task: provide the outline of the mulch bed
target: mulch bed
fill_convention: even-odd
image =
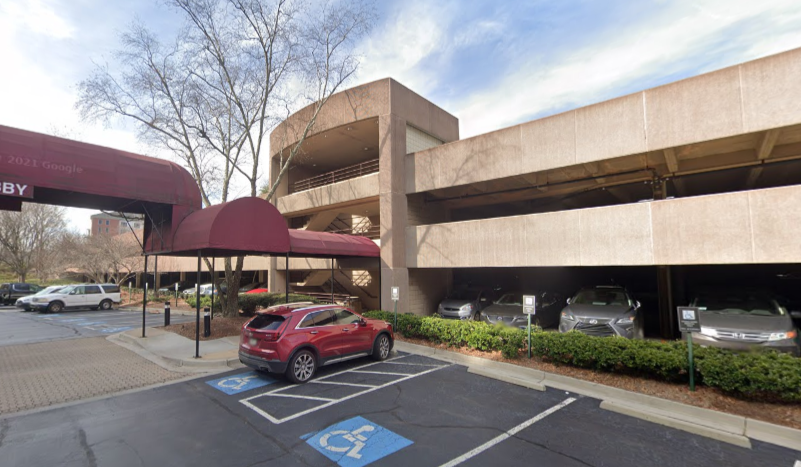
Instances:
[[[211,323],[211,333],[210,337],[203,337],[203,322],[201,316],[200,331],[200,341],[211,340],[231,336],[239,336],[243,325],[250,317],[234,317],[228,318],[215,316]],[[164,327],[160,327],[160,329],[174,333],[193,340],[195,339],[195,322],[189,322],[191,323],[174,324]]]
[[[534,358],[530,360],[525,356],[512,360],[504,358],[499,351],[486,352],[468,348],[454,348],[420,339],[407,338],[396,335],[397,340],[444,350],[448,350],[464,354],[531,368],[643,394],[704,408],[760,420],[801,430],[801,404],[777,404],[742,400],[720,393],[718,390],[698,385],[695,392],[690,392],[688,386],[626,375],[598,372],[592,370],[553,364]]]

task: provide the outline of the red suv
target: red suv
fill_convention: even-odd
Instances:
[[[393,329],[389,323],[381,320],[364,318],[348,308],[334,305],[314,305],[310,303],[293,303],[271,307],[258,312],[256,316],[243,325],[240,342],[239,358],[242,363],[254,369],[276,373],[284,373],[291,382],[304,383],[311,379],[318,367],[368,355],[379,361],[387,358],[394,343]]]

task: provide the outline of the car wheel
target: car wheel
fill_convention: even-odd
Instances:
[[[302,384],[310,380],[316,371],[316,360],[314,354],[307,350],[301,350],[292,357],[286,371],[287,378],[294,383]]]
[[[110,310],[112,307],[112,302],[109,300],[103,300],[100,304],[99,308],[102,310]]]
[[[374,344],[372,355],[374,360],[382,361],[387,359],[389,355],[392,346],[389,338],[387,334],[383,333],[378,336]]]
[[[58,313],[62,311],[63,309],[63,305],[59,302],[53,302],[48,305],[47,310],[48,313]]]

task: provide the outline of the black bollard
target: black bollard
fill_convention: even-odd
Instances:
[[[205,307],[204,310],[204,337],[209,337],[211,333],[211,320],[209,307]]]
[[[170,324],[170,302],[166,300],[164,308],[164,326],[169,326]]]

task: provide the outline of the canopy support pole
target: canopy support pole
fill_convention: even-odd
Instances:
[[[334,299],[334,290],[335,292],[334,283],[334,259],[332,256],[331,261],[331,299],[332,305],[335,304]]]
[[[142,338],[146,338],[146,333],[145,329],[146,325],[146,315],[147,293],[147,281],[148,259],[148,255],[145,255],[144,260],[143,276],[144,280],[143,294],[142,311]]]
[[[158,294],[159,283],[158,266],[158,255],[154,255],[154,285],[153,290],[154,296],[155,298]]]
[[[196,298],[196,329],[195,344],[196,350],[194,358],[200,358],[199,353],[199,336],[200,314],[200,285],[201,263],[201,252],[202,251],[198,250],[197,255],[197,278],[195,300]]]
[[[214,309],[214,301],[215,293],[218,293],[217,288],[215,274],[215,259],[216,258],[212,257],[211,262],[211,279],[212,285],[211,304],[210,319],[213,319]]]
[[[285,274],[285,303],[289,303],[289,252],[286,253]]]

